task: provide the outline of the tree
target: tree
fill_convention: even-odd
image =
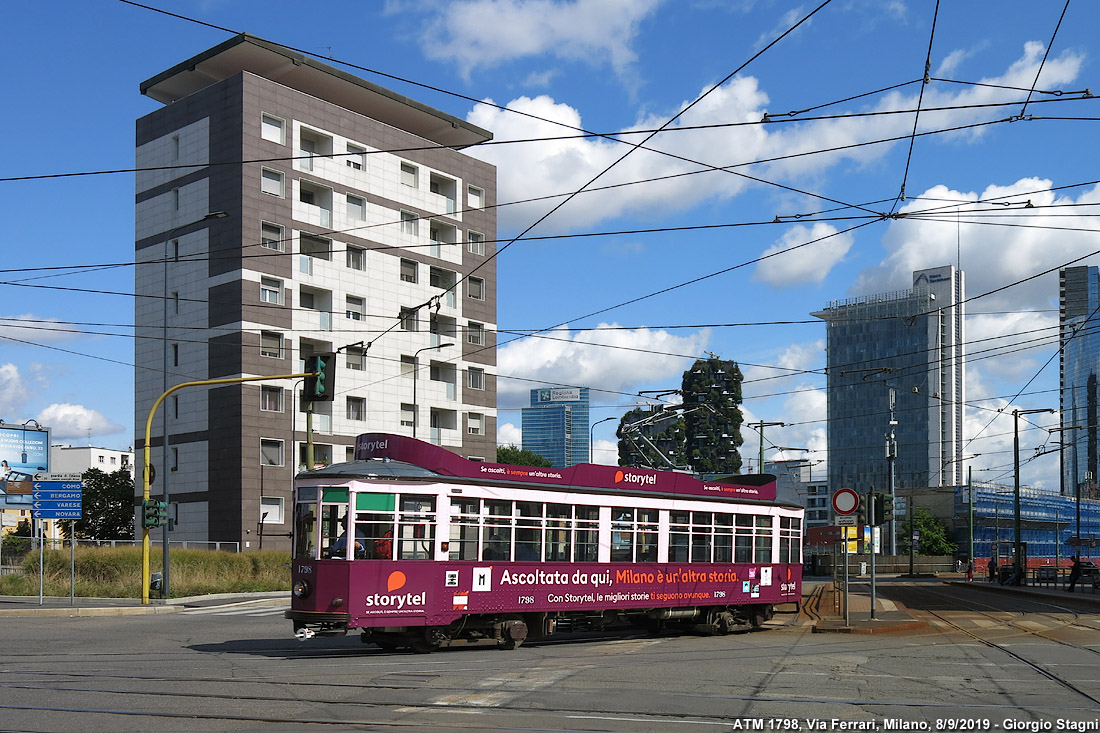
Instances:
[[[621,466],[668,468],[670,463],[679,466],[689,466],[694,472],[704,474],[737,474],[743,465],[738,450],[743,442],[740,431],[743,419],[740,411],[742,374],[737,363],[711,355],[706,359],[697,360],[682,376],[681,405],[665,410],[667,417],[658,412],[639,408],[625,414],[617,431],[619,439],[619,462]],[[665,456],[667,461],[657,456],[653,446]],[[649,417],[653,422],[637,425]],[[640,439],[643,435],[652,445]]]
[[[71,537],[97,539],[133,539],[135,535],[134,502],[134,480],[126,470],[119,470],[109,474],[93,467],[83,474],[82,518],[73,522],[59,522],[61,534],[67,538]]]
[[[913,516],[913,532],[919,532],[919,539],[916,548],[916,554],[931,556],[936,555],[941,556],[954,554],[958,547],[950,538],[950,533],[949,529],[944,521],[934,516],[927,508],[917,507]],[[898,520],[899,530],[902,534],[902,540],[899,544],[899,550],[904,554],[908,554],[911,535],[909,522],[907,518]]]
[[[514,445],[497,446],[496,462],[505,464],[538,467],[551,467],[551,462],[541,455],[529,450],[522,449]]]

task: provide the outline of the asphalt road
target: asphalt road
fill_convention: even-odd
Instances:
[[[890,584],[882,590],[931,622],[923,631],[865,635],[814,634],[794,616],[780,616],[765,630],[721,637],[621,635],[525,644],[516,651],[468,648],[418,655],[382,652],[350,635],[296,642],[280,605],[210,607],[156,615],[89,617],[24,617],[0,619],[0,729],[58,731],[428,730],[485,731],[520,730],[612,731],[839,730],[1100,730],[1100,614],[944,586]],[[890,720],[917,727],[891,727]]]

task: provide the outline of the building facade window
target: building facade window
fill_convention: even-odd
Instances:
[[[407,355],[401,355],[401,376],[405,378],[412,378],[415,372],[415,360],[413,356]]]
[[[401,232],[407,235],[414,236],[418,236],[418,229],[419,217],[411,212],[403,211],[400,213],[401,221]]]
[[[260,443],[260,461],[261,465],[270,466],[280,466],[284,465],[284,444],[282,440],[275,439],[261,438]]]
[[[399,314],[400,326],[401,330],[413,332],[418,331],[418,314],[417,309],[407,308],[401,308]]]
[[[470,185],[468,188],[467,204],[470,209],[481,209],[484,205],[484,190],[478,187]]]
[[[467,369],[467,387],[471,389],[481,390],[485,390],[485,372],[483,369],[471,367]]]
[[[262,114],[261,121],[261,138],[273,142],[280,144],[284,144],[285,140],[285,120],[269,114]]]
[[[261,391],[260,410],[268,412],[283,412],[283,389],[279,387],[269,386],[262,386]]]
[[[265,277],[261,277],[260,284],[260,301],[266,303],[280,305],[283,303],[283,285],[282,281],[274,278]]]
[[[282,358],[283,354],[283,338],[281,333],[275,332],[265,332],[261,332],[261,339],[260,350],[261,356],[275,358]]]
[[[479,413],[468,413],[468,433],[472,435],[484,435],[484,416]]]
[[[418,188],[418,168],[414,165],[407,163],[401,163],[400,170],[400,181],[402,185],[408,186],[414,188]]]
[[[364,360],[365,352],[363,348],[359,347],[349,347],[345,349],[346,361],[346,368],[353,370],[360,371],[364,370]]]
[[[365,270],[365,264],[366,254],[363,248],[350,245],[346,246],[346,266],[350,269],[362,271]]]
[[[412,427],[414,423],[415,410],[413,404],[402,403],[401,406],[400,423],[402,427]]]
[[[485,329],[483,324],[472,321],[468,323],[466,335],[467,343],[474,345],[483,346],[485,343]]]
[[[280,225],[268,222],[261,222],[261,246],[274,251],[284,251],[284,228]]]
[[[482,278],[472,276],[468,278],[467,290],[467,294],[471,299],[480,300],[485,300],[485,284]]]
[[[418,279],[418,262],[406,259],[401,259],[400,264],[400,279],[405,282],[413,283],[417,283]]]
[[[346,296],[346,318],[357,321],[363,319],[365,311],[365,298],[354,296],[349,296]]]
[[[284,175],[282,172],[266,168],[261,169],[261,191],[266,194],[282,198],[284,195]]]
[[[179,344],[173,343],[171,347],[173,366],[179,367]]]
[[[365,398],[357,397],[347,397],[346,404],[346,416],[348,420],[357,421],[364,421],[366,418],[366,402]]]
[[[276,497],[262,496],[260,505],[261,523],[266,524],[284,524],[284,499],[281,497]]]
[[[348,193],[346,197],[347,203],[347,218],[356,221],[365,220],[366,206],[365,199]]]
[[[484,255],[485,253],[484,235],[478,232],[468,231],[467,236],[467,247],[469,252],[476,255]]]
[[[365,161],[366,149],[351,143],[347,143],[347,154],[345,161],[347,166],[355,170],[363,170],[365,166]]]

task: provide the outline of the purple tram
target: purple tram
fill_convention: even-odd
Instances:
[[[655,631],[676,625],[701,633],[721,634],[762,624],[780,603],[800,603],[803,507],[777,501],[773,475],[736,475],[736,481],[706,482],[681,473],[588,464],[552,469],[472,462],[434,445],[399,435],[372,433],[357,437],[354,460],[299,474],[295,479],[292,608],[286,613],[299,640],[361,628],[363,641],[388,649],[407,648],[423,653],[448,645],[483,643],[509,648],[556,631],[595,630],[629,622]]]

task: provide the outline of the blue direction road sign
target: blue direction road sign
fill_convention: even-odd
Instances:
[[[77,519],[82,518],[82,482],[78,480],[74,481],[43,481],[32,482],[32,509],[36,518],[41,519]]]

